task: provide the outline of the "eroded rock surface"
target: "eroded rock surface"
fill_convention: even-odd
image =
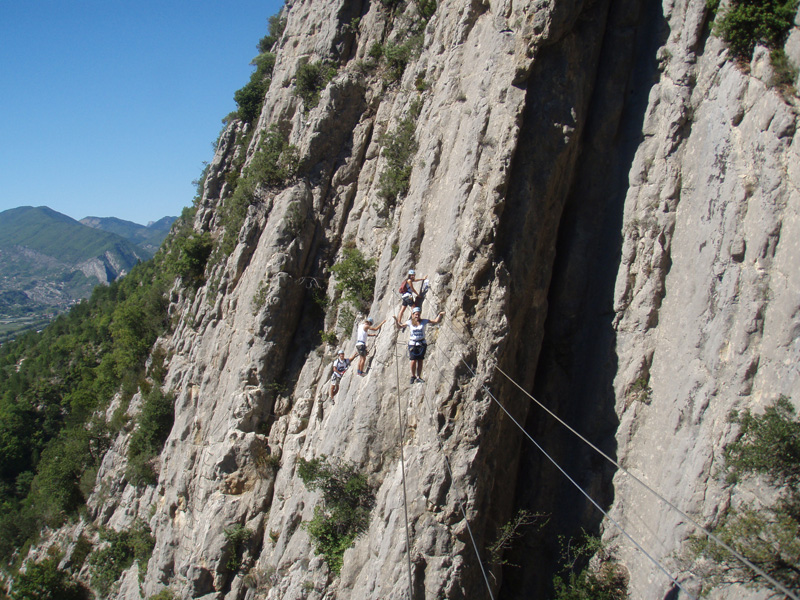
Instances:
[[[724,444],[734,434],[725,417],[732,408],[760,408],[782,393],[797,403],[800,350],[800,159],[796,140],[797,100],[769,87],[769,61],[758,51],[748,74],[728,58],[723,44],[709,33],[705,0],[670,1],[442,2],[426,24],[412,2],[392,12],[383,4],[317,0],[286,4],[287,27],[275,47],[276,63],[259,122],[248,127],[234,121],[220,139],[195,220],[195,229],[222,237],[230,171],[238,157],[251,161],[261,137],[275,123],[299,150],[300,176],[281,188],[259,188],[229,256],[213,261],[197,294],[176,289],[171,310],[175,330],[157,343],[170,355],[166,387],[176,395],[175,424],[158,462],[158,486],[138,489],[124,483],[125,435],[107,455],[90,508],[95,524],[123,528],[139,518],[149,522],[157,542],[142,583],[128,573],[115,595],[122,600],[149,598],[167,585],[181,598],[407,598],[410,582],[415,598],[484,598],[516,598],[545,597],[557,554],[557,537],[601,526],[608,545],[629,572],[630,598],[665,598],[674,585],[552,468],[516,425],[526,427],[599,503],[688,590],[698,589],[692,572],[676,560],[693,530],[679,514],[664,506],[569,433],[517,389],[506,373],[632,472],[705,524],[736,494],[714,476]],[[321,499],[296,476],[297,462],[324,455],[353,462],[366,473],[377,498],[368,529],[345,554],[340,576],[333,576],[303,528]],[[388,322],[374,339],[366,377],[347,372],[334,404],[327,400],[333,347],[320,342],[319,331],[335,332],[350,355],[356,338],[330,304],[323,315],[313,297],[338,294],[328,268],[353,246],[378,265],[370,316]],[[396,288],[410,266],[431,278],[424,314],[446,313],[442,325],[430,329],[424,384],[409,384],[403,334],[391,322],[400,307]],[[408,193],[388,204],[380,195],[387,139],[418,105]],[[551,524],[510,552],[522,571],[487,563],[489,545],[519,506],[551,515]],[[298,65],[326,59],[339,68],[311,108],[294,93]],[[407,43],[415,26],[422,40],[396,81],[370,49]],[[241,547],[234,547],[227,532],[236,525],[253,533]],[[716,591],[718,598],[743,598],[751,591]],[[250,127],[257,132],[248,148],[236,145]]]

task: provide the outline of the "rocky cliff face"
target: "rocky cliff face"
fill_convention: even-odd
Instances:
[[[194,225],[220,239],[232,165],[253,153],[268,128],[276,124],[299,150],[299,176],[283,188],[258,188],[231,255],[210,265],[199,291],[173,293],[174,332],[157,342],[170,358],[165,387],[176,395],[174,427],[158,462],[158,485],[136,489],[123,479],[127,437],[120,437],[106,458],[89,508],[94,524],[124,529],[139,518],[149,522],[157,542],[142,583],[131,569],[114,595],[130,600],[150,597],[167,585],[183,598],[405,598],[445,598],[542,598],[557,558],[557,536],[601,526],[609,548],[628,571],[631,598],[665,598],[675,585],[554,469],[516,424],[525,424],[532,437],[632,536],[690,592],[700,585],[690,568],[676,560],[693,530],[680,515],[658,501],[561,426],[515,386],[513,379],[622,465],[704,524],[728,503],[746,501],[748,492],[726,487],[714,477],[722,447],[733,433],[725,418],[730,408],[760,407],[778,395],[797,393],[800,350],[800,211],[796,100],[769,87],[770,62],[758,51],[748,72],[727,59],[723,44],[709,33],[705,1],[442,2],[426,24],[413,2],[392,12],[384,4],[319,0],[287,4],[272,80],[249,148],[236,144],[248,127],[234,121],[220,139]],[[324,455],[357,464],[376,493],[368,530],[346,552],[338,578],[317,554],[305,527],[321,498],[297,476],[298,461]],[[319,331],[336,331],[350,356],[355,337],[333,304],[321,312],[312,298],[338,295],[329,270],[348,246],[357,248],[378,265],[370,316],[388,322],[374,339],[366,377],[347,372],[335,403],[326,400],[333,347],[320,341]],[[409,384],[405,340],[391,322],[400,305],[395,289],[410,266],[432,279],[424,317],[444,310],[444,322],[430,330],[424,384]],[[387,169],[386,140],[409,115],[414,116],[416,145],[407,193],[394,204],[380,198],[380,176]],[[488,547],[517,508],[550,514],[550,523],[510,551],[518,569],[489,564]],[[339,67],[312,108],[295,95],[297,67],[324,59]],[[405,44],[417,25],[425,36],[396,82],[370,49]],[[238,524],[254,532],[240,547],[225,533]],[[745,597],[748,591],[727,589],[718,598]]]

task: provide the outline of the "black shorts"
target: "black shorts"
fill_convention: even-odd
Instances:
[[[403,306],[413,306],[414,304],[414,300],[413,295],[402,296],[402,302]]]
[[[364,357],[367,356],[367,348],[366,344],[357,343],[356,345],[356,349],[359,355]]]
[[[415,345],[409,345],[408,348],[409,356],[410,360],[423,360],[425,357],[427,346],[425,342]]]

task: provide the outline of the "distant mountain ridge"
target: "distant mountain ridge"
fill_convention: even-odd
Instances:
[[[145,226],[132,222],[113,217],[96,217],[90,216],[81,219],[80,223],[95,229],[117,234],[134,243],[153,254],[160,246],[177,217],[164,217]]]
[[[109,283],[130,270],[137,262],[149,259],[159,247],[175,218],[165,217],[147,227],[115,218],[88,217],[80,222],[45,206],[33,207],[27,206],[0,212],[0,301],[0,340],[27,326],[38,326],[80,299],[88,296],[96,285]]]
[[[66,264],[78,264],[105,254],[109,252],[121,259],[120,266],[126,271],[138,260],[145,260],[150,256],[121,235],[88,227],[69,217],[46,207],[21,207],[0,212],[0,248],[24,247],[47,256],[53,257]]]

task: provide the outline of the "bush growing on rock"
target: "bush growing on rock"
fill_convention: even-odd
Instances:
[[[554,600],[623,600],[627,598],[627,575],[621,566],[608,555],[599,538],[594,536],[587,536],[582,540],[571,540],[567,542],[562,539],[562,571],[553,578]],[[599,559],[597,566],[589,566],[589,560],[596,555]]]
[[[260,186],[273,187],[283,186],[297,174],[299,166],[299,150],[288,142],[288,138],[280,130],[277,125],[273,124],[259,143],[258,149],[251,162],[238,180],[235,191],[225,201],[222,208],[222,222],[224,230],[223,240],[220,248],[223,254],[229,255],[235,247],[239,232],[245,220],[248,207],[258,201],[257,191]]]
[[[789,400],[782,395],[760,415],[754,415],[748,410],[741,414],[731,413],[729,421],[740,426],[738,438],[725,448],[725,465],[728,481],[732,483],[755,477],[761,477],[774,487],[777,497],[772,503],[761,507],[736,508],[734,504],[725,510],[713,530],[715,535],[787,588],[796,590],[800,585],[800,423],[795,417],[795,409]],[[769,589],[780,595],[780,590],[773,584],[749,569],[727,550],[712,540],[697,536],[692,541],[693,558],[702,557],[710,560],[713,566],[704,578],[707,589],[737,582],[756,589]]]
[[[101,538],[108,543],[103,547],[93,552],[89,557],[89,561],[92,586],[104,597],[108,595],[114,583],[118,580],[122,573],[132,565],[134,561],[138,561],[140,571],[146,571],[146,566],[154,548],[155,542],[148,525],[139,520],[132,528],[118,532],[108,529],[101,532]]]
[[[366,259],[362,252],[356,248],[344,248],[343,258],[330,268],[336,279],[336,289],[342,292],[344,300],[350,302],[359,310],[364,311],[368,310],[373,298],[375,283],[375,277],[376,263],[375,259]]]
[[[422,101],[418,99],[411,103],[408,114],[402,119],[395,130],[390,134],[385,134],[378,140],[383,146],[383,155],[387,161],[387,166],[380,176],[379,183],[379,194],[383,199],[387,208],[395,205],[399,197],[407,193],[413,166],[412,159],[418,148],[418,144],[415,138],[416,124],[422,108]]]
[[[359,471],[356,465],[339,461],[332,462],[325,455],[308,461],[301,458],[298,462],[297,473],[309,490],[319,490],[322,495],[322,504],[315,507],[313,519],[303,524],[314,542],[317,552],[322,555],[332,572],[337,575],[341,570],[344,552],[351,546],[357,537],[367,529],[371,510],[375,503],[374,492],[368,483],[365,475]]]
[[[252,123],[258,118],[268,89],[270,84],[275,62],[275,55],[270,52],[271,48],[280,37],[287,22],[276,14],[269,18],[269,34],[263,37],[258,44],[259,55],[250,63],[257,68],[251,75],[250,80],[246,85],[234,93],[234,99],[237,104],[238,110],[228,118],[237,117],[245,123]]]
[[[180,256],[176,265],[178,273],[186,285],[197,288],[205,281],[203,277],[207,261],[211,253],[213,246],[210,234],[206,232],[202,234],[193,234],[181,239],[179,243]]]
[[[171,394],[165,395],[161,390],[159,386],[155,386],[150,392],[145,395],[141,411],[137,418],[137,425],[132,435],[128,450],[128,468],[126,472],[126,477],[131,484],[136,485],[154,484],[157,480],[151,464],[153,460],[160,452],[173,424],[174,418],[174,398]]]
[[[242,564],[242,555],[246,545],[250,540],[254,533],[252,530],[240,524],[236,524],[226,528],[223,532],[227,542],[228,559],[226,565],[229,570],[234,573],[240,569]]]
[[[748,60],[752,55],[755,45],[761,43],[774,50],[782,46],[788,32],[792,26],[798,4],[797,0],[733,0],[730,4],[716,19],[714,29],[717,34],[728,43],[731,50],[737,57]],[[716,10],[719,1],[715,0],[709,3],[712,10]]]
[[[59,561],[57,557],[52,557],[37,563],[29,562],[26,566],[25,572],[20,574],[14,581],[13,590],[10,596],[11,600],[88,600],[91,596],[88,590],[81,585],[71,580],[69,573],[58,568]]]
[[[268,34],[260,39],[257,47],[260,53],[269,52],[274,44],[279,40],[286,26],[286,19],[280,16],[280,14],[275,14],[268,19]]]
[[[309,63],[302,64],[298,69],[296,73],[296,94],[303,99],[304,109],[306,112],[318,104],[320,93],[333,78],[336,74],[337,70],[331,63],[324,61],[323,62]]]

